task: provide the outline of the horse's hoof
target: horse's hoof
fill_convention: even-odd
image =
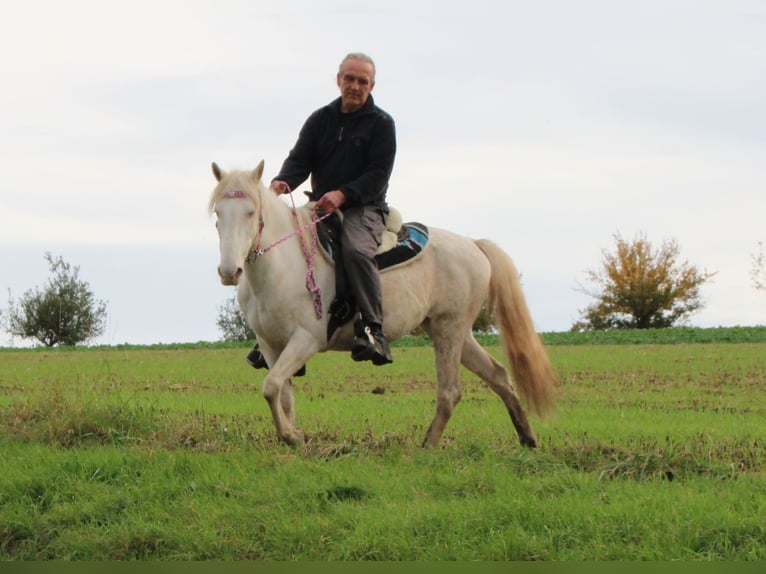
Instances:
[[[521,437],[520,440],[522,446],[532,449],[535,449],[537,446],[537,442],[535,438],[531,436],[527,437]]]
[[[301,446],[305,443],[306,439],[305,433],[301,430],[296,430],[289,434],[281,435],[281,439],[288,445],[292,447],[297,447]]]

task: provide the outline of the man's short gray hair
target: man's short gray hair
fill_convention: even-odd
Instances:
[[[373,59],[369,56],[365,54],[360,52],[346,54],[339,67],[339,73],[343,73],[344,65],[350,60],[357,60],[362,61],[368,63],[372,66],[373,72],[372,79],[374,82],[376,69]]]

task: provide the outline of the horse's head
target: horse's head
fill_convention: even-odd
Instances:
[[[216,226],[219,236],[220,259],[218,269],[221,282],[225,285],[237,285],[243,273],[245,262],[252,249],[252,245],[259,232],[259,225],[261,205],[261,196],[264,186],[261,180],[265,163],[261,161],[253,171],[237,171],[225,172],[216,163],[212,164],[213,173],[218,183],[212,194],[209,204],[209,212],[217,217]]]

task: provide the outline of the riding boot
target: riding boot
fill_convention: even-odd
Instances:
[[[252,367],[257,369],[264,368],[268,369],[268,365],[262,353],[260,351],[257,343],[251,350],[246,357],[246,360]],[[306,366],[304,365],[293,375],[297,377],[304,376],[306,373]]]
[[[394,362],[393,361],[388,341],[383,332],[381,325],[372,322],[368,325],[364,325],[361,320],[357,320],[354,325],[355,331],[355,335],[352,342],[352,359],[356,361],[372,361],[374,365],[382,365]]]
[[[268,365],[264,357],[259,348],[258,344],[257,342],[246,357],[246,360],[252,367],[257,369],[264,368],[268,369]]]

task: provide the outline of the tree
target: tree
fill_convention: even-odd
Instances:
[[[472,331],[475,333],[489,333],[494,329],[493,318],[488,307],[488,303],[486,301],[482,307],[472,326]]]
[[[54,258],[50,253],[46,253],[45,257],[52,275],[42,290],[36,288],[26,291],[18,303],[9,297],[9,308],[3,320],[4,326],[10,334],[24,338],[34,338],[48,347],[56,345],[73,346],[79,343],[89,341],[103,333],[106,321],[106,302],[96,300],[87,282],[79,280],[79,267],[73,267],[60,257]]]
[[[217,326],[222,332],[224,341],[246,341],[255,340],[256,336],[250,327],[236,300],[236,296],[232,296],[219,309],[219,314],[216,321]]]
[[[597,284],[601,290],[579,289],[597,301],[581,311],[582,320],[573,326],[572,330],[585,330],[665,328],[682,323],[691,315],[704,307],[699,288],[716,274],[703,272],[686,262],[679,262],[680,248],[675,240],[664,241],[660,249],[655,251],[642,232],[631,242],[624,240],[619,234],[615,234],[616,250],[613,254],[602,249],[602,265],[600,269],[585,271],[588,280]]]
[[[756,289],[766,291],[766,255],[764,254],[762,242],[758,242],[759,250],[757,254],[752,254],[751,256],[753,264],[753,267],[750,274],[753,285]]]

